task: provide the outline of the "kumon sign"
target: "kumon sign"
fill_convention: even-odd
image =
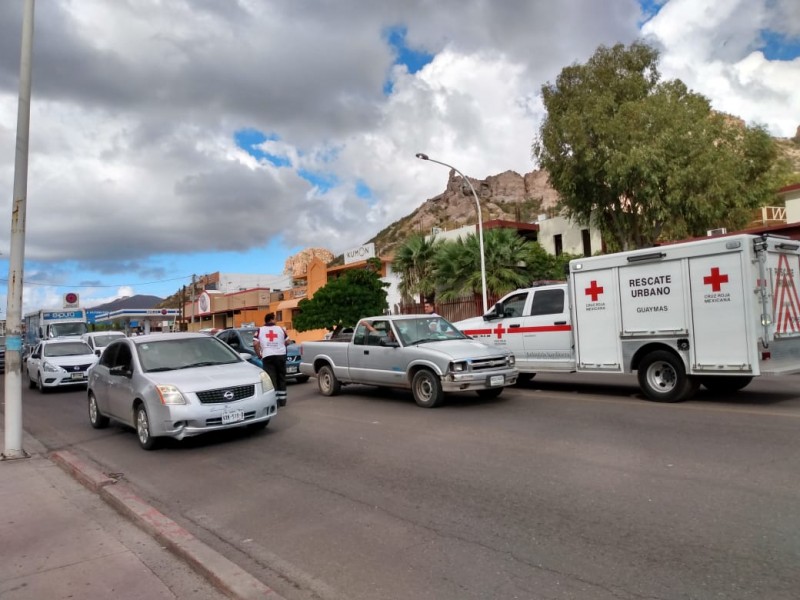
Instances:
[[[349,264],[364,261],[375,257],[375,247],[374,243],[368,243],[357,248],[348,250],[344,252],[344,263]]]

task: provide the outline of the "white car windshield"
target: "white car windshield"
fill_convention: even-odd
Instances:
[[[63,343],[55,343],[45,344],[43,347],[43,356],[52,357],[77,356],[87,354],[93,354],[92,350],[85,342],[65,342]]]
[[[240,356],[227,345],[214,337],[203,336],[199,337],[156,340],[142,343],[136,345],[138,354],[144,372],[154,372],[229,364],[243,361]]]
[[[113,341],[120,338],[124,337],[124,334],[104,334],[93,336],[94,343],[96,347],[104,347],[108,345]]]

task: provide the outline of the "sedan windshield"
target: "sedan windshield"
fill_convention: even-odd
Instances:
[[[188,338],[166,339],[137,344],[137,350],[142,367],[145,372],[163,371],[235,363],[243,360],[230,347],[214,337],[203,336]]]
[[[42,352],[43,356],[50,357],[79,356],[77,355],[93,354],[92,350],[85,342],[65,342],[63,343],[54,343],[44,344]]]

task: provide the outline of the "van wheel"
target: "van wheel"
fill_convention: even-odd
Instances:
[[[420,369],[414,376],[412,380],[412,390],[414,398],[418,406],[425,408],[434,408],[440,406],[445,398],[443,393],[440,379],[431,371],[427,369]]]
[[[318,388],[321,394],[325,396],[332,396],[336,395],[340,392],[341,386],[332,369],[329,365],[324,365],[319,370],[317,374]]]
[[[702,377],[701,382],[704,387],[713,392],[724,393],[729,393],[738,391],[749,385],[753,378],[750,376],[716,376],[714,377]]]
[[[652,352],[644,357],[639,365],[637,373],[639,384],[644,393],[650,400],[658,402],[678,402],[688,399],[697,389],[699,382],[696,378],[687,377],[683,363],[679,357],[670,352],[661,350]]]

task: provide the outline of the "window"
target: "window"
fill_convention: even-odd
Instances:
[[[528,292],[523,292],[521,293],[515,294],[507,298],[503,303],[503,309],[504,317],[522,317],[524,308],[528,296]]]
[[[275,316],[275,321],[277,322],[281,322],[283,321],[283,317],[282,310],[277,310]]]
[[[561,234],[554,235],[554,242],[555,246],[554,251],[555,256],[560,256],[563,252],[563,243]]]
[[[366,326],[361,322],[356,329],[353,338],[353,345],[366,345],[367,331]]]
[[[581,230],[583,249],[583,254],[586,258],[592,255],[590,233],[588,229]]]
[[[551,290],[543,290],[535,291],[531,309],[531,316],[554,314],[562,314],[564,311],[564,290],[560,289],[555,289]]]

